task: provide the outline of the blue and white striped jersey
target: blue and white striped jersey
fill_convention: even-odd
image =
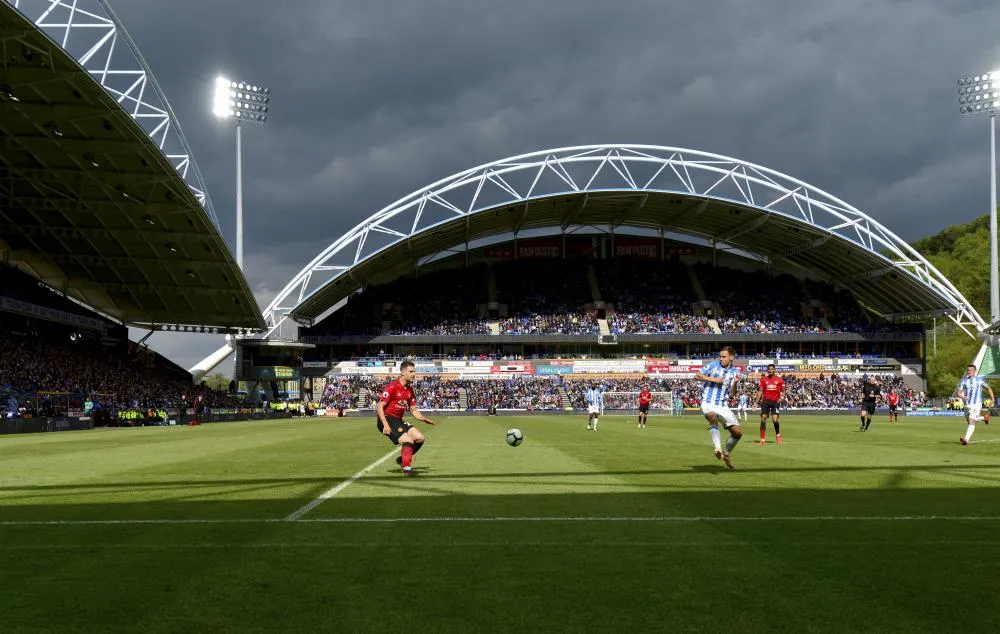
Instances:
[[[585,400],[588,405],[603,405],[603,393],[598,389],[588,388],[585,394]]]
[[[707,404],[723,406],[728,406],[730,392],[735,382],[739,375],[739,371],[733,364],[727,369],[722,367],[720,362],[715,360],[701,370],[701,373],[710,377],[724,377],[725,381],[721,384],[713,383],[705,383],[702,395],[702,403]]]
[[[961,388],[964,393],[966,405],[981,405],[983,401],[982,394],[982,390],[986,384],[984,378],[977,376],[972,377],[964,377],[960,384]]]
[[[742,408],[743,408],[747,407],[748,403],[748,399],[747,395],[743,394],[741,394],[738,399],[738,406]]]

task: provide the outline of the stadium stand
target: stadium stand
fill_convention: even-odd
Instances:
[[[495,266],[499,303],[508,305],[508,317],[500,321],[500,334],[598,334],[598,324],[594,312],[586,310],[586,304],[593,302],[586,274],[586,262],[571,260],[518,261],[506,262]]]
[[[86,53],[88,61],[109,54],[102,74],[90,73],[65,47],[71,34],[88,31],[61,24],[58,38],[42,31],[10,3],[0,2],[0,34],[8,50],[0,90],[0,134],[4,139],[0,155],[0,388],[6,419],[69,417],[58,426],[3,424],[0,432],[36,431],[105,424],[163,421],[165,405],[180,413],[233,403],[232,398],[192,385],[192,375],[156,353],[128,341],[128,325],[153,330],[247,334],[266,327],[251,290],[223,239],[207,195],[187,181],[171,157],[182,160],[184,173],[200,179],[193,156],[164,152],[166,135],[180,134],[171,112],[137,109],[130,113],[136,93],[114,95],[97,78],[129,76],[139,95],[150,98],[160,90],[145,69],[122,73],[123,56],[109,57],[115,38],[105,38]],[[141,125],[161,116],[156,139]],[[58,8],[50,2],[42,17]],[[123,43],[119,52],[133,50]]]
[[[611,332],[618,334],[643,334],[712,333],[707,316],[693,314],[693,304],[697,299],[686,265],[678,261],[661,263],[628,259],[617,259],[602,263],[597,269],[602,293],[614,307],[608,319]]]

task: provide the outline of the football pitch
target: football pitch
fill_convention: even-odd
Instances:
[[[570,631],[999,631],[997,593],[1000,517],[1000,424],[978,426],[972,446],[959,445],[966,426],[959,418],[904,418],[890,425],[883,414],[862,434],[855,416],[783,415],[784,445],[757,446],[758,428],[751,416],[730,471],[714,458],[704,420],[691,415],[652,418],[644,431],[629,417],[603,416],[598,433],[586,430],[586,416],[441,417],[414,462],[419,477],[401,477],[388,441],[376,431],[373,418],[311,419],[161,428],[115,429],[0,437],[0,573],[3,631],[410,631],[419,632]],[[513,449],[503,441],[508,426],[523,429],[525,444]]]

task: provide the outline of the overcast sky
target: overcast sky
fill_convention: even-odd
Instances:
[[[785,0],[617,1],[313,0],[113,0],[113,4],[167,95],[194,150],[228,241],[235,234],[235,132],[210,115],[212,81],[219,72],[273,88],[272,121],[245,132],[246,275],[262,306],[318,252],[368,215],[407,193],[467,167],[534,150],[595,143],[638,143],[686,147],[737,157],[787,173],[838,196],[911,241],[988,212],[988,118],[958,114],[956,80],[964,74],[1000,67],[1000,4],[986,0],[840,1]],[[179,339],[157,333],[149,343],[186,367],[214,349],[218,340],[206,337]]]

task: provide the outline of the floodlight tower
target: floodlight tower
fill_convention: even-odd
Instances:
[[[213,113],[218,117],[234,120],[236,127],[237,176],[236,211],[236,257],[239,268],[243,271],[243,213],[242,170],[242,126],[246,123],[262,124],[267,122],[270,98],[270,89],[240,81],[234,81],[221,76],[216,79],[213,107]]]
[[[990,123],[990,307],[990,323],[995,324],[1000,318],[1000,283],[998,279],[997,209],[995,123],[997,111],[1000,110],[1000,69],[980,75],[967,76],[958,80],[960,112],[965,114],[988,113]]]

